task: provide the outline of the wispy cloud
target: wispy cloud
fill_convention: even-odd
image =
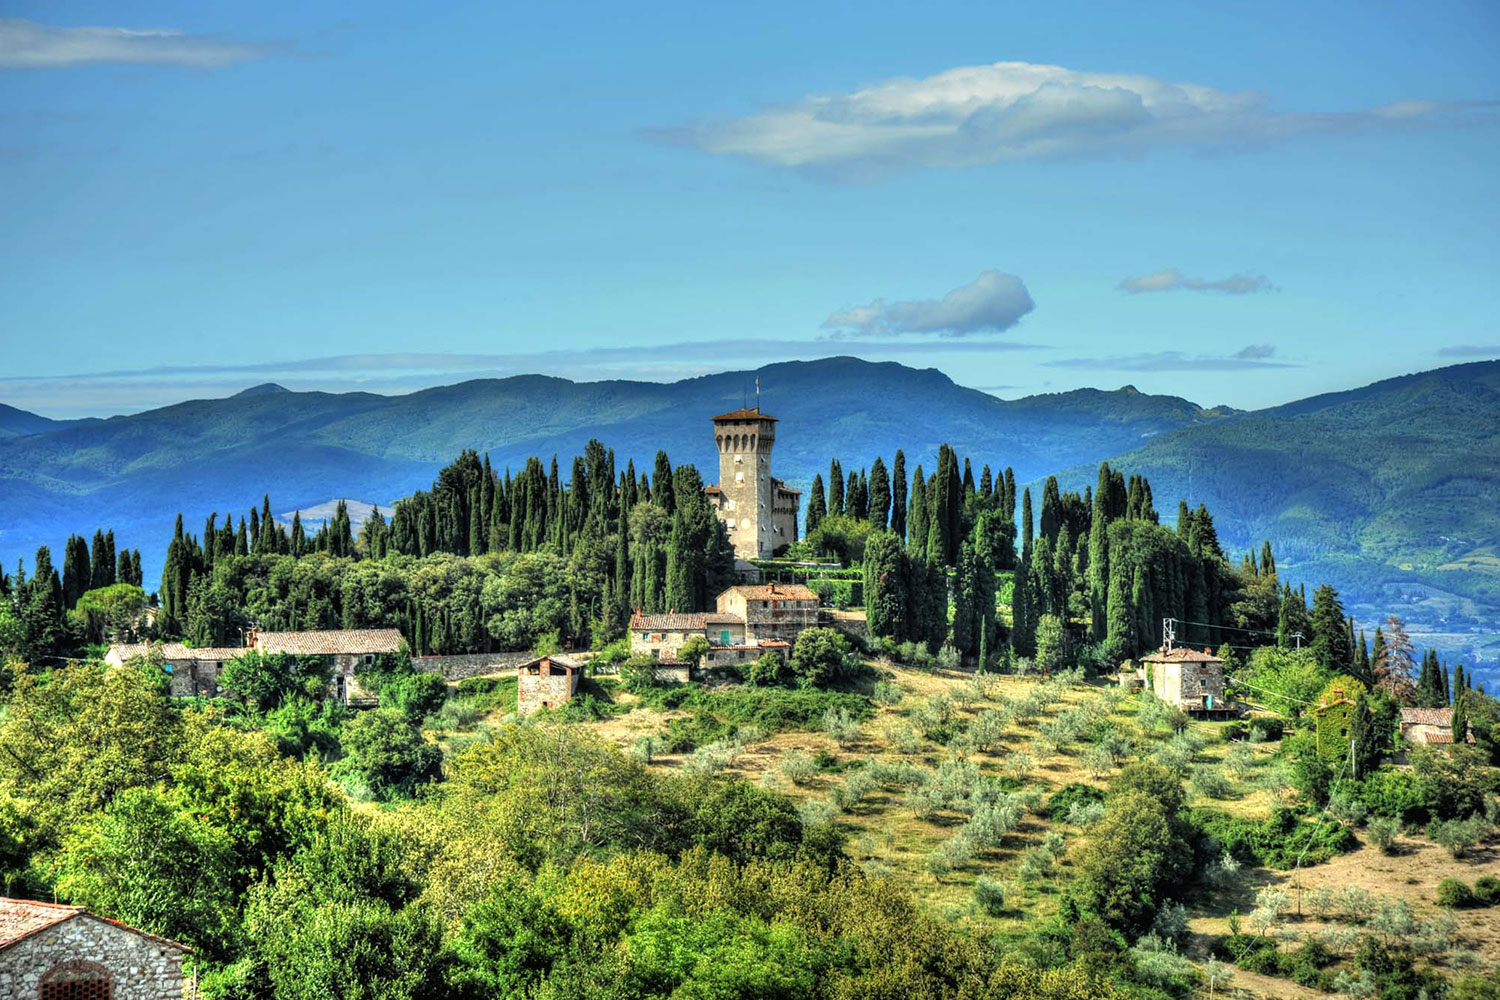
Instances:
[[[1119,282],[1118,289],[1134,294],[1183,290],[1213,292],[1236,295],[1273,291],[1274,287],[1266,276],[1236,273],[1222,279],[1212,280],[1187,276],[1176,267],[1138,277],[1128,277]]]
[[[658,141],[688,145],[710,153],[740,156],[774,167],[811,169],[856,176],[920,167],[955,167],[1063,157],[1130,156],[1161,148],[1236,149],[1299,137],[1421,129],[1492,106],[1495,102],[1445,102],[1412,100],[1356,111],[1277,111],[1258,93],[1231,93],[1194,83],[1175,83],[1135,74],[1081,72],[1054,65],[1003,62],[987,65],[959,67],[924,78],[895,77],[850,93],[814,96],[735,119],[647,133]]]
[[[1442,348],[1435,352],[1436,356],[1445,357],[1468,358],[1478,357],[1483,358],[1500,358],[1500,344],[1492,344],[1490,345],[1454,345]]]
[[[949,291],[940,299],[888,302],[882,299],[833,312],[822,325],[824,329],[862,335],[939,334],[956,338],[983,332],[999,332],[1015,326],[1022,317],[1034,309],[1034,303],[1020,277],[988,269],[972,282]]]
[[[1058,359],[1040,363],[1045,367],[1114,371],[1154,372],[1159,371],[1238,371],[1298,368],[1303,366],[1295,363],[1271,360],[1274,348],[1269,345],[1252,345],[1230,355],[1196,355],[1178,351],[1146,352],[1137,354],[1099,357],[1078,357]]]
[[[89,66],[129,64],[158,64],[197,68],[219,68],[264,57],[286,43],[250,43],[215,35],[193,34],[170,29],[135,29],[116,27],[61,27],[45,25],[18,18],[0,19],[0,69],[56,69]]]

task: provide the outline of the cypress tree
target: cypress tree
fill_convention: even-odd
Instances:
[[[804,534],[811,534],[827,515],[827,510],[823,480],[821,474],[815,474],[810,493],[810,498],[805,519]]]
[[[1014,521],[1016,515],[1017,497],[1016,481],[1013,468],[1007,467],[1004,474],[1004,504],[1003,513],[1008,520]]]
[[[62,609],[68,611],[74,608],[82,594],[91,588],[92,576],[89,548],[87,543],[81,536],[70,534],[65,545],[63,563],[61,595]],[[98,550],[102,556],[103,547],[101,534]],[[47,560],[50,569],[50,550]]]
[[[656,456],[651,485],[652,499],[665,511],[670,514],[675,511],[675,499],[673,489],[672,470],[667,456],[664,450],[659,450]]]
[[[840,463],[836,458],[831,461],[828,486],[829,490],[828,503],[828,512],[830,516],[842,516],[845,512],[845,483]]]
[[[1029,565],[1032,553],[1034,537],[1033,530],[1033,511],[1030,491],[1028,486],[1023,493],[1021,529],[1022,548],[1021,559],[1022,565]]]
[[[894,458],[891,473],[892,486],[891,529],[904,542],[907,534],[907,500],[908,492],[904,453],[898,448]]]
[[[848,475],[847,484],[844,496],[844,515],[854,519],[859,519],[860,489],[860,480],[857,472],[851,471]]]
[[[976,485],[972,470],[970,459],[966,456],[963,463],[962,482],[962,495],[966,498],[973,495],[976,491]]]
[[[1062,521],[1061,497],[1056,476],[1049,476],[1044,485],[1041,504],[1039,529],[1041,537],[1055,543]]]
[[[1370,652],[1364,631],[1361,629],[1356,640],[1355,653],[1355,665],[1354,676],[1368,687],[1373,687],[1373,672],[1371,667]]]
[[[913,475],[909,509],[907,519],[907,547],[915,558],[925,558],[928,533],[928,510],[926,482],[922,466],[918,465]]]
[[[1111,473],[1108,463],[1101,463],[1097,489],[1093,492],[1090,522],[1088,579],[1091,611],[1091,636],[1094,642],[1103,641],[1107,634],[1107,612],[1109,577],[1108,533],[1109,519],[1108,501]]]
[[[993,497],[994,491],[994,487],[992,474],[990,466],[986,463],[983,467],[979,483],[979,494],[987,499]]]
[[[948,458],[945,502],[946,520],[943,531],[947,565],[956,565],[960,547],[965,535],[963,517],[967,493],[963,486],[956,454],[950,446],[947,451]]]
[[[242,515],[239,522],[239,526],[236,533],[235,550],[235,556],[240,557],[247,556],[249,552],[248,534],[245,517]]]
[[[1472,694],[1466,687],[1455,684],[1455,688],[1451,718],[1452,741],[1455,746],[1466,744],[1469,733],[1469,704]]]
[[[883,460],[877,456],[872,465],[869,476],[869,517],[874,531],[886,530],[888,524],[892,501],[890,480]]]
[[[1442,706],[1445,707],[1451,703],[1451,695],[1450,679],[1448,671],[1445,665],[1439,671],[1441,681],[1443,685],[1443,697]]]

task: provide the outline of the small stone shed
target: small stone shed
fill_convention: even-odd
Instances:
[[[190,951],[186,946],[92,914],[79,907],[0,897],[0,996],[9,1000],[179,1000],[183,995],[182,957]]]
[[[1142,679],[1159,698],[1184,712],[1207,714],[1228,712],[1233,708],[1226,699],[1223,672],[1223,660],[1207,650],[1199,651],[1184,647],[1164,649],[1142,657]]]
[[[567,703],[577,692],[582,674],[581,666],[569,658],[554,654],[539,657],[521,664],[517,668],[518,715],[528,716],[544,708],[555,708]]]

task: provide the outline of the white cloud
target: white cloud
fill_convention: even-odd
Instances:
[[[170,29],[131,29],[115,27],[55,27],[15,18],[0,19],[0,69],[52,69],[114,64],[163,64],[199,68],[217,68],[264,57],[278,45],[246,43],[211,35],[194,35]]]
[[[711,153],[743,156],[773,167],[808,168],[857,175],[917,167],[959,167],[1042,158],[1136,154],[1162,147],[1227,148],[1309,135],[1428,127],[1456,113],[1494,104],[1408,100],[1366,110],[1338,112],[1295,112],[1270,110],[1262,96],[1250,92],[1232,93],[1197,84],[1165,82],[1144,75],[1080,72],[1057,66],[1013,62],[955,68],[926,78],[896,77],[852,93],[815,96],[736,119],[653,133],[657,139],[691,145]]]
[[[1121,290],[1135,294],[1181,290],[1218,292],[1226,294],[1246,294],[1274,290],[1274,285],[1264,276],[1238,273],[1216,280],[1189,277],[1175,267],[1139,277],[1128,277],[1122,280],[1118,286]]]
[[[1232,371],[1298,368],[1300,364],[1271,360],[1271,354],[1275,350],[1268,345],[1253,345],[1231,355],[1192,355],[1179,351],[1144,352],[1138,354],[1101,357],[1075,357],[1042,362],[1043,367],[1120,371]]]
[[[887,302],[883,299],[834,312],[823,324],[823,328],[865,335],[878,335],[938,333],[950,336],[962,336],[985,331],[1002,331],[1016,325],[1024,315],[1033,310],[1034,303],[1020,277],[988,269],[972,282],[948,292],[941,299]]]

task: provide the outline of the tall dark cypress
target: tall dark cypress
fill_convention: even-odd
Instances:
[[[804,534],[811,534],[827,515],[827,505],[823,480],[821,475],[816,473],[810,491],[810,497],[804,524]]]
[[[903,450],[898,449],[894,457],[891,474],[892,484],[891,530],[900,538],[905,540],[907,532],[907,506],[908,488]]]
[[[1028,486],[1023,493],[1021,529],[1022,549],[1021,560],[1023,565],[1029,565],[1033,549],[1034,533],[1033,509],[1030,491]]]
[[[829,481],[828,512],[829,516],[842,516],[845,512],[845,483],[840,463],[837,459],[832,459],[830,466]]]
[[[986,463],[982,469],[978,490],[980,495],[988,499],[992,497],[994,493],[994,487],[993,478],[990,466]]]
[[[966,456],[963,463],[962,482],[962,491],[964,497],[972,496],[976,491],[976,483],[973,473],[970,459]]]
[[[88,544],[83,537],[70,534],[65,545],[63,562],[61,596],[63,610],[68,611],[75,607],[81,595],[91,588],[92,571]],[[98,548],[102,554],[102,535]],[[47,560],[50,566],[50,550]]]
[[[928,508],[926,480],[922,466],[919,464],[913,474],[907,522],[908,549],[914,557],[925,558],[927,554],[928,527]]]
[[[888,474],[882,458],[876,457],[872,465],[869,476],[869,517],[874,531],[885,530],[888,524],[891,506],[891,486]]]

